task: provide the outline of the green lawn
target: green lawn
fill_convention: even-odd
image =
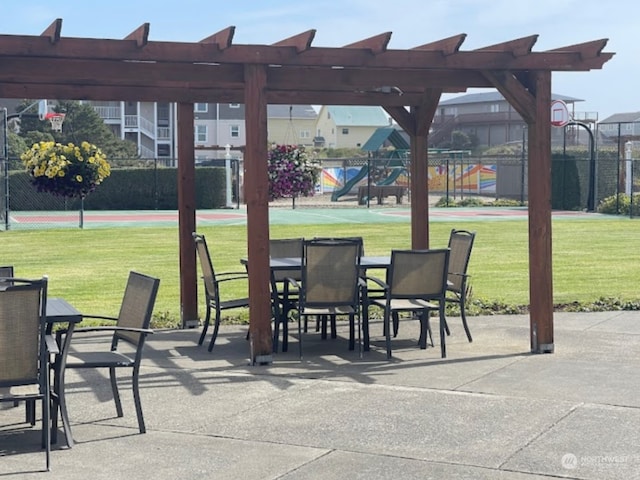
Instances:
[[[162,228],[117,228],[78,230],[9,231],[0,233],[2,244],[0,264],[14,265],[18,277],[34,277],[46,274],[50,277],[50,296],[63,296],[85,313],[116,314],[129,270],[134,270],[161,278],[161,283],[154,315],[178,319],[180,310],[177,227]],[[613,297],[628,301],[640,301],[640,222],[626,218],[613,217],[602,220],[553,219],[553,255],[554,303],[591,302],[603,297]],[[477,234],[470,266],[474,298],[511,304],[528,304],[528,223],[524,220],[468,222],[433,222],[430,231],[432,247],[446,246],[451,227],[475,230]],[[363,235],[367,255],[388,254],[391,248],[410,248],[410,224],[377,224],[352,226],[342,225],[272,225],[271,238]],[[246,228],[237,226],[209,226],[198,231],[206,235],[215,268],[220,271],[240,269],[239,258],[246,255]]]

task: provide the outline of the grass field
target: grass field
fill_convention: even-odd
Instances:
[[[35,277],[46,274],[50,277],[50,296],[63,296],[85,313],[116,314],[129,270],[134,270],[161,278],[161,283],[154,316],[178,321],[180,315],[178,251],[178,230],[174,227],[129,228],[77,229],[31,231],[9,231],[0,233],[1,244],[0,265],[14,265],[18,277]],[[553,220],[553,259],[554,303],[592,302],[602,298],[617,298],[625,301],[640,302],[640,222],[626,218],[613,217],[596,221],[558,218]],[[445,222],[432,223],[430,229],[431,247],[446,246],[451,228],[463,228],[476,231],[477,235],[469,270],[472,276],[473,297],[484,301],[520,305],[529,304],[528,259],[528,224],[526,220],[505,220],[498,222],[485,221]],[[271,225],[271,238],[362,235],[367,255],[388,254],[391,248],[410,248],[410,224],[392,224],[326,225]],[[246,226],[205,226],[198,231],[206,235],[215,267],[218,271],[242,269],[238,260],[246,254]],[[204,298],[200,289],[198,299]]]

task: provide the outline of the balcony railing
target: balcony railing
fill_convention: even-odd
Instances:
[[[121,108],[117,106],[93,106],[94,110],[95,110],[99,117],[105,120],[121,120]]]

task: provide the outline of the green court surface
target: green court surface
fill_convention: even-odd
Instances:
[[[270,207],[269,212],[269,224],[291,225],[302,224],[340,224],[409,223],[411,213],[409,207],[387,208],[318,208],[300,207],[296,208]],[[82,218],[82,228],[99,228],[119,226],[169,226],[178,224],[178,211],[85,211]],[[482,220],[493,221],[523,219],[527,218],[527,207],[510,207],[432,208],[428,209],[430,222],[449,221],[475,221]],[[80,224],[80,214],[76,210],[66,212],[12,212],[10,216],[9,230],[17,230],[48,228],[78,228]],[[196,221],[198,225],[245,225],[247,220],[246,207],[238,209],[202,210],[196,211]],[[607,218],[607,215],[570,211],[554,211],[552,215],[556,218]]]

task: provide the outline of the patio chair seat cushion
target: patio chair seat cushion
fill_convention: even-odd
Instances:
[[[340,306],[318,307],[305,307],[302,313],[304,315],[348,315],[356,313],[355,309],[348,305],[344,306]]]
[[[7,398],[12,400],[15,399],[20,400],[16,397],[26,397],[24,398],[34,397],[39,395],[39,384],[29,384],[27,385],[4,387],[0,388],[0,399]]]
[[[438,309],[438,304],[430,302],[425,300],[419,299],[390,299],[390,306],[392,310],[405,310],[428,309]],[[371,303],[375,304],[385,309],[386,301],[383,297],[382,299],[374,299]]]

